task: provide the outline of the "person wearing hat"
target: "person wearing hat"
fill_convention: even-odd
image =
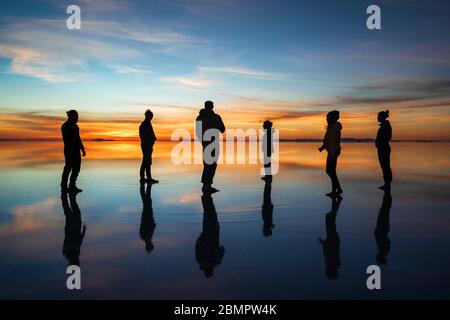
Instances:
[[[145,115],[145,119],[141,124],[139,128],[139,134],[141,142],[141,148],[143,157],[140,169],[140,183],[158,183],[159,181],[152,178],[151,172],[152,158],[153,147],[155,142],[157,139],[152,126],[151,121],[153,117],[152,111],[146,109]]]
[[[81,159],[80,150],[84,158],[87,153],[80,137],[79,128],[77,124],[78,120],[78,114],[76,110],[71,110],[66,112],[68,118],[61,128],[62,135],[64,143],[64,147],[65,165],[63,171],[61,182],[61,192],[73,192],[77,193],[83,191],[76,186],[77,178],[79,174],[81,166]],[[70,178],[69,187],[67,187],[69,176],[70,173]]]

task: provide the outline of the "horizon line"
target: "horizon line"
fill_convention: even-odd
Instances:
[[[57,139],[45,138],[41,139],[21,138],[0,138],[0,142],[63,142],[63,139]],[[90,142],[139,142],[141,139],[115,139],[95,138],[93,139],[83,139],[83,141]],[[450,142],[450,139],[394,139],[390,142]],[[290,139],[279,139],[279,142],[319,142],[324,140],[321,138],[294,138]],[[342,138],[341,141],[344,142],[373,142],[376,140],[373,138]],[[182,142],[183,140],[159,139],[156,141],[169,142]],[[233,141],[238,139],[222,139],[222,141]],[[196,139],[188,139],[187,141],[196,141]],[[249,141],[249,139],[245,139],[245,141]]]

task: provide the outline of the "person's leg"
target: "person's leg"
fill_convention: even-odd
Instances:
[[[213,181],[217,167],[217,163],[214,163],[210,165],[209,175],[208,179],[211,186],[213,183]]]
[[[326,162],[326,172],[328,176],[329,176],[332,183],[332,191],[336,190],[335,189],[334,181],[333,176],[333,159],[331,155],[329,154],[328,154]]]
[[[81,157],[79,153],[78,154],[74,154],[72,157],[72,169],[70,177],[69,189],[73,189],[71,190],[77,189],[76,186],[77,177],[78,177],[80,171],[81,165]]]
[[[384,179],[386,183],[390,185],[392,181],[393,177],[392,176],[392,171],[390,163],[390,162],[391,149],[389,145],[385,153],[385,175]]]
[[[151,164],[148,162],[150,161],[148,161],[145,166],[145,173],[148,181],[149,179],[149,181],[152,180],[151,171]]]
[[[392,172],[390,166],[390,148],[379,148],[378,151],[378,156],[381,169],[382,169],[384,182],[384,186],[390,186],[392,179]]]
[[[152,183],[156,183],[160,181],[153,179],[151,172],[152,158],[153,148],[150,148],[147,153],[148,157],[147,161],[147,165],[145,169],[146,171],[147,179]]]
[[[377,149],[377,153],[380,167],[382,171],[383,177],[384,180],[385,171],[384,170],[384,165],[383,152],[381,148],[379,146]]]
[[[328,154],[327,159],[326,171],[330,178],[332,183],[332,193],[342,193],[342,191],[339,180],[338,179],[336,171],[337,165],[337,156],[332,155]]]
[[[212,181],[211,183],[210,178],[210,166],[207,162],[206,160],[205,149],[207,145],[203,145],[203,170],[201,180],[202,185],[203,183],[203,189],[211,188]]]
[[[65,155],[65,166],[64,166],[62,175],[61,180],[61,189],[62,191],[66,191],[67,189],[67,187],[69,175],[72,169],[70,161],[70,157],[67,155]]]
[[[145,182],[145,153],[146,155],[145,148],[141,145],[142,158],[141,167],[139,169],[139,174],[140,182]]]
[[[342,189],[340,183],[340,182],[337,175],[337,162],[339,155],[334,158],[333,169],[334,167],[334,179],[335,179],[334,183],[337,193],[340,194],[342,193]]]
[[[145,162],[143,157],[140,168],[140,180],[141,182],[145,182]]]
[[[207,176],[208,166],[204,161],[203,163],[203,169],[201,179],[201,183],[204,185],[208,184],[207,183]]]
[[[202,178],[203,188],[202,186],[203,191],[212,192],[216,192],[220,190],[218,190],[212,187],[213,179],[214,175],[217,165],[216,163],[210,164],[204,163],[204,168],[202,176]]]

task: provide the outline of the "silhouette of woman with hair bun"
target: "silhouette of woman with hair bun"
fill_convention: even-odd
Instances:
[[[389,120],[387,120],[389,116],[389,110],[378,112],[378,119],[380,126],[378,130],[376,139],[375,143],[377,150],[379,162],[383,173],[384,185],[378,187],[383,190],[389,190],[391,186],[392,178],[392,172],[390,164],[390,157],[391,151],[390,142],[392,138],[392,129]]]

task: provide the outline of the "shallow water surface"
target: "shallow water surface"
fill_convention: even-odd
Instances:
[[[159,142],[154,150],[153,173],[161,182],[148,189],[141,189],[138,180],[140,149],[136,142],[86,142],[88,155],[83,161],[78,184],[84,191],[73,198],[61,197],[58,185],[63,164],[62,146],[59,142],[1,142],[0,167],[0,298],[66,298],[222,299],[431,298],[450,298],[450,222],[449,215],[450,143],[393,143],[392,165],[395,179],[391,196],[377,189],[382,182],[374,145],[366,143],[345,143],[337,170],[344,189],[343,199],[339,206],[323,194],[329,191],[329,181],[324,171],[325,154],[317,151],[318,143],[280,143],[280,168],[271,185],[260,180],[258,164],[229,164],[219,166],[214,183],[221,191],[210,197],[202,196],[200,183],[201,165],[174,165],[171,160],[172,142]],[[74,262],[79,263],[82,271],[82,291],[66,289],[66,267]],[[366,286],[366,268],[374,263],[381,266],[382,290],[369,291]],[[84,238],[80,235],[83,223],[87,226]]]

